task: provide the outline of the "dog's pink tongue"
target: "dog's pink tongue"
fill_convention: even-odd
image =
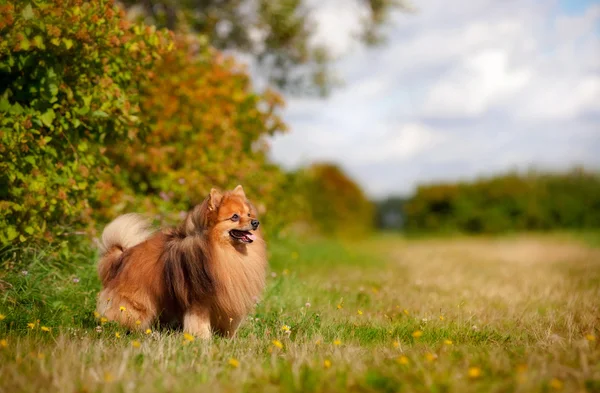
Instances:
[[[256,235],[252,233],[249,233],[249,235],[247,235],[248,238],[253,241],[256,240]]]

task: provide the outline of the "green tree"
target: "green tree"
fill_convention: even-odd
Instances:
[[[322,43],[314,43],[315,26],[313,20],[314,9],[304,0],[129,0],[122,1],[132,12],[143,10],[142,15],[151,23],[174,30],[187,29],[204,35],[212,46],[222,50],[232,50],[251,55],[271,83],[292,93],[313,93],[326,94],[335,83],[331,69],[332,56]],[[384,38],[383,29],[387,22],[392,11],[398,9],[409,9],[403,0],[347,0],[347,7],[353,7],[364,14],[361,32],[359,39],[368,46],[382,42]]]

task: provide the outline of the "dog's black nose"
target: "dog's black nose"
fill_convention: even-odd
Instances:
[[[255,219],[253,219],[252,221],[251,219],[251,224],[253,228],[254,229],[256,230],[257,229],[259,225],[259,221]]]

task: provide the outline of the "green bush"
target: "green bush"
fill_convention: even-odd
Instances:
[[[305,201],[305,208],[307,209],[309,218],[308,222],[326,235],[348,237],[361,235],[371,230],[374,224],[373,207],[358,185],[336,165],[324,163],[325,164],[314,164],[299,174],[302,180],[300,188]]]
[[[406,230],[416,232],[445,232],[490,233],[525,230],[572,229],[600,228],[600,175],[579,170],[563,174],[546,174],[532,173],[525,175],[511,174],[483,179],[470,183],[446,184],[436,184],[419,187],[414,195],[404,207]]]
[[[40,0],[34,2],[20,1],[0,2],[0,244],[22,243],[46,243],[61,235],[90,225],[91,220],[90,203],[97,198],[96,183],[108,167],[104,154],[105,148],[115,142],[122,143],[143,133],[146,129],[140,119],[140,95],[158,60],[170,44],[168,35],[140,25],[130,25],[112,1]]]

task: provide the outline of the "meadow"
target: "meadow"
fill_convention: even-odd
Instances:
[[[598,236],[559,234],[484,237],[410,238],[381,234],[365,240],[343,243],[331,240],[271,240],[268,290],[234,340],[216,338],[207,343],[176,331],[155,328],[145,333],[131,333],[93,316],[95,297],[99,287],[94,265],[95,251],[85,247],[67,264],[59,263],[60,256],[47,252],[33,255],[27,270],[7,272],[0,279],[0,392],[313,392],[600,392],[600,252]]]

